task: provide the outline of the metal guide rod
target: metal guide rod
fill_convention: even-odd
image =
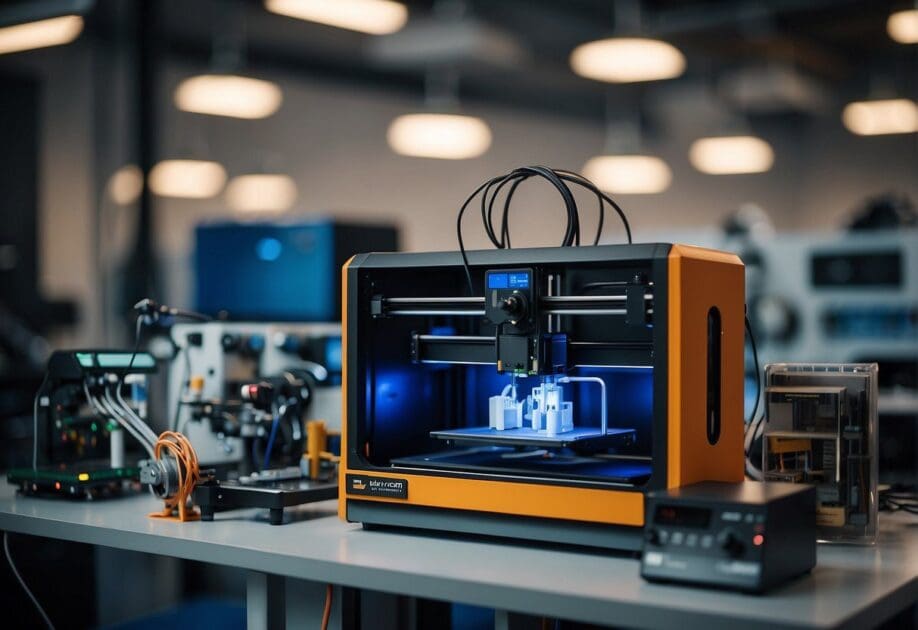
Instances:
[[[400,308],[384,311],[387,316],[485,316],[485,310],[473,309],[467,306],[485,304],[485,297],[394,297],[382,299],[386,305],[396,305]],[[627,311],[623,304],[627,301],[627,295],[563,296],[550,296],[541,296],[540,301],[542,314],[553,316],[568,315],[626,315]],[[601,304],[620,303],[624,306],[620,308],[600,308]],[[645,293],[644,298],[646,302],[653,302],[653,293]],[[446,305],[455,305],[460,308],[445,308]],[[651,315],[654,309],[650,308],[646,312]]]
[[[385,302],[391,304],[438,303],[478,304],[485,304],[485,297],[477,297],[394,297],[384,298]]]
[[[389,311],[385,314],[398,316],[405,315],[423,315],[427,316],[450,315],[477,316],[485,316],[485,310],[395,310],[393,311]]]
[[[584,308],[574,309],[543,309],[541,313],[552,315],[624,315],[628,313],[625,308],[616,309],[606,309]],[[646,314],[653,314],[654,310],[651,308],[646,310]]]
[[[417,335],[417,339],[424,341],[443,341],[444,339],[450,342],[474,342],[495,343],[496,339],[494,336],[461,336],[451,335],[447,336],[437,335]]]
[[[445,304],[485,304],[485,297],[387,297],[382,300],[387,304]],[[540,297],[540,302],[545,303],[590,302],[617,302],[626,301],[627,295],[591,295],[561,296],[549,295]],[[644,300],[653,300],[653,293],[645,293]]]
[[[615,302],[626,301],[627,295],[594,295],[584,296],[578,295],[576,296],[542,296],[539,302],[551,304],[556,303],[579,302]],[[653,294],[651,293],[645,293],[644,300],[653,300]]]

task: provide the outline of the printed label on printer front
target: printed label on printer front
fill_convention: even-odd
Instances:
[[[383,477],[376,477],[361,475],[354,475],[348,474],[346,478],[347,493],[351,494],[371,496],[404,499],[408,499],[408,480]]]

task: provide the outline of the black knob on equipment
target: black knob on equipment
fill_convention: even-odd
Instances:
[[[232,352],[238,350],[241,344],[241,338],[238,334],[225,333],[221,339],[221,344],[225,352]]]
[[[721,532],[718,536],[717,541],[721,548],[725,551],[732,557],[737,557],[742,554],[745,546],[740,537],[732,530],[727,529]]]
[[[522,319],[526,313],[526,301],[523,295],[514,294],[505,298],[501,301],[500,308],[511,317],[515,319]]]

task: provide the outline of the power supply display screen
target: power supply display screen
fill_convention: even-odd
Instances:
[[[657,505],[654,516],[654,523],[660,525],[694,528],[708,528],[711,518],[711,510],[703,508],[667,505]]]

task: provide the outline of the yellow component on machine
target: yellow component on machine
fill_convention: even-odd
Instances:
[[[338,462],[340,458],[328,450],[328,436],[339,436],[341,431],[327,430],[324,420],[311,420],[306,422],[307,440],[307,447],[304,456],[309,465],[309,478],[314,479],[319,478],[322,461]]]

